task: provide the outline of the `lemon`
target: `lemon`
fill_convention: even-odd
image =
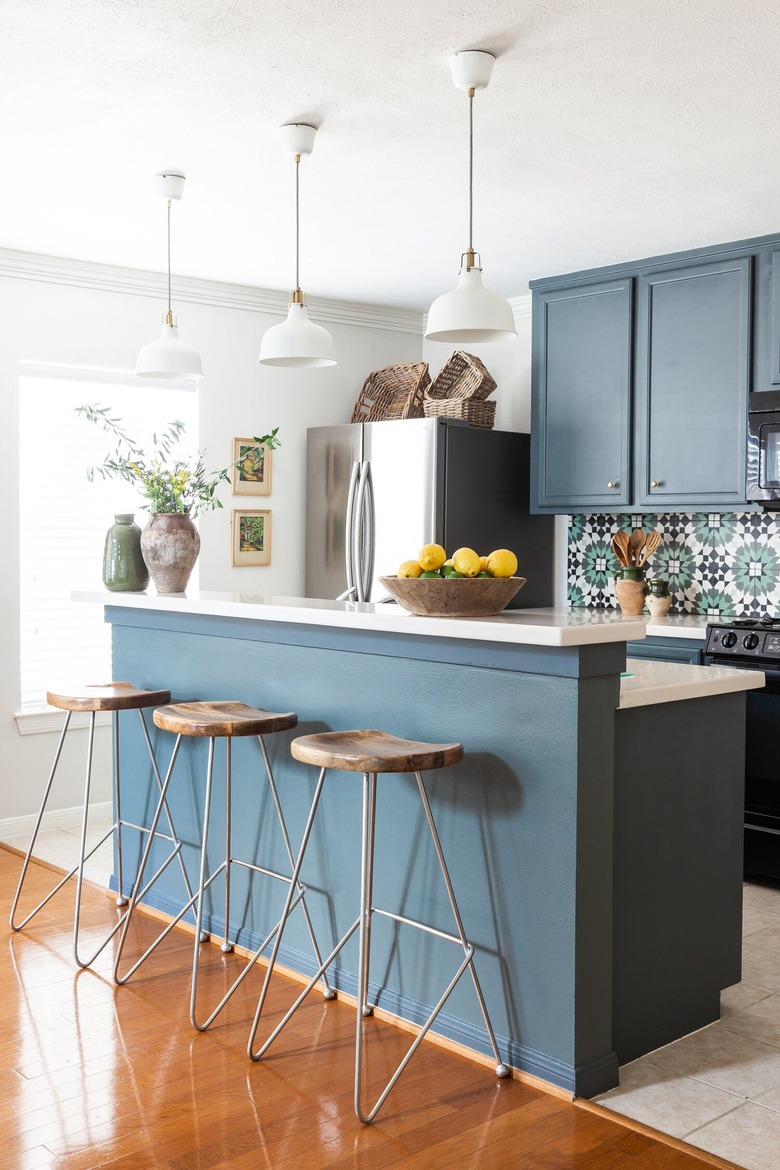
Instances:
[[[494,577],[501,578],[508,578],[513,576],[516,572],[518,565],[517,558],[514,553],[506,549],[499,549],[490,554],[488,561],[488,570]]]
[[[480,561],[480,573],[488,573],[488,556],[482,554],[479,559]]]
[[[439,544],[426,544],[421,549],[418,555],[418,561],[423,571],[438,571],[447,559],[445,550]]]
[[[417,561],[411,560],[407,560],[399,566],[397,573],[397,578],[419,578],[423,571],[421,566]]]
[[[457,550],[452,557],[454,567],[457,572],[468,578],[475,577],[480,570],[480,559],[478,554],[472,549],[465,547]]]

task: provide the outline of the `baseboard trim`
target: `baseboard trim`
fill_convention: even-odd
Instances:
[[[40,832],[58,829],[63,830],[80,830],[82,818],[82,805],[44,812]],[[0,842],[22,836],[30,837],[37,818],[37,813],[16,817],[0,819]],[[113,807],[111,801],[91,803],[90,808],[90,819],[111,819]]]

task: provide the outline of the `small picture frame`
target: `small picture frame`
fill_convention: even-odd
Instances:
[[[233,438],[232,470],[231,483],[232,493],[236,495],[248,495],[267,496],[271,494],[272,453],[265,445],[258,447],[253,438]]]
[[[249,510],[237,509],[232,512],[232,563],[233,567],[250,566],[266,566],[271,564],[271,510]]]

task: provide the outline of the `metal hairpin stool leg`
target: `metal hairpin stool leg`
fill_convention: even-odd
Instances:
[[[288,884],[289,890],[285,906],[287,914],[300,903],[317,964],[321,964],[321,957],[305,899],[305,887],[297,880],[260,865],[232,856],[232,773],[231,742],[233,737],[255,737],[259,745],[275,811],[290,868],[294,868],[294,858],[277,788],[264,739],[265,735],[290,729],[297,725],[297,715],[290,713],[279,714],[251,708],[239,701],[181,703],[158,708],[154,714],[155,725],[177,736],[161,793],[157,816],[165,799],[183,737],[209,738],[209,744],[198,890],[124,976],[119,974],[120,962],[132,912],[141,896],[148,851],[142,860],[116,957],[115,978],[118,983],[125,983],[192,907],[197,908],[191,989],[190,1014],[192,1023],[201,1032],[208,1028],[241,984],[278,931],[279,924],[275,923],[226,993],[205,1019],[197,1017],[197,993],[201,951],[199,944],[208,937],[203,928],[205,892],[222,873],[225,877],[223,954],[231,952],[235,945],[230,940],[230,911],[231,867],[238,866]],[[212,800],[215,740],[224,737],[226,748],[225,794],[225,857],[215,870],[208,874],[208,845]],[[335,998],[335,993],[323,977],[323,993],[326,999]]]
[[[162,793],[162,784],[143,711],[170,701],[170,692],[166,690],[142,690],[127,682],[113,682],[106,685],[76,687],[66,692],[48,691],[48,703],[67,712],[62,730],[11,908],[10,925],[16,931],[23,929],[48,902],[73,876],[77,875],[73,936],[73,954],[79,967],[89,967],[122,926],[123,915],[88,959],[79,954],[80,917],[84,868],[85,863],[111,835],[115,839],[118,889],[116,904],[123,907],[128,903],[123,891],[123,863],[122,830],[132,829],[146,836],[148,845],[156,837],[167,842],[172,850],[149,884],[153,882],[176,856],[189,891],[188,880],[180,854],[181,842],[177,839],[167,806],[162,800],[152,827],[138,825],[121,818],[119,715],[122,711],[137,710],[152,769],[158,788]],[[88,712],[90,716],[79,859],[77,863],[21,921],[16,921],[18,906],[73,712]],[[113,735],[113,792],[115,821],[93,848],[86,851],[93,755],[95,716],[100,711],[112,711]],[[168,833],[158,831],[159,814],[165,811]]]
[[[469,970],[496,1064],[496,1076],[508,1077],[510,1068],[502,1061],[474,965],[474,949],[466,936],[421,773],[460,762],[464,752],[461,744],[429,744],[397,738],[381,731],[360,731],[326,733],[299,737],[290,745],[294,758],[321,768],[300,851],[293,873],[291,891],[297,884],[328,768],[363,773],[363,810],[360,911],[358,916],[268,1038],[255,1051],[254,1044],[268,988],[269,977],[264,981],[249,1038],[248,1053],[253,1060],[260,1060],[352,935],[359,929],[358,1002],[354,1094],[354,1108],[359,1121],[371,1123],[389,1095],[465,970]],[[360,1101],[363,1064],[363,1017],[372,1015],[373,1008],[368,999],[371,921],[374,914],[424,931],[462,947],[463,959],[404,1057],[371,1109],[365,1112]],[[373,905],[373,891],[377,774],[414,772],[421,800],[458,933],[451,935],[421,922]],[[292,901],[289,895],[270,960],[273,965]]]

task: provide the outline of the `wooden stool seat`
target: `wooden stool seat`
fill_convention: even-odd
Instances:
[[[290,729],[297,725],[298,718],[295,713],[275,713],[250,707],[240,702],[226,701],[210,702],[188,702],[158,707],[153,716],[155,724],[160,728],[178,735],[216,737],[260,736]]]
[[[305,735],[297,738],[291,744],[291,754],[299,761],[330,769],[374,773],[402,773],[433,770],[460,762],[463,757],[463,746],[458,742],[441,744],[422,742],[405,739],[377,730],[355,730]]]
[[[78,684],[64,689],[47,691],[47,701],[50,705],[67,711],[88,712],[133,710],[157,706],[171,702],[171,694],[170,690],[147,690],[136,687],[130,682],[113,682],[101,685]]]

